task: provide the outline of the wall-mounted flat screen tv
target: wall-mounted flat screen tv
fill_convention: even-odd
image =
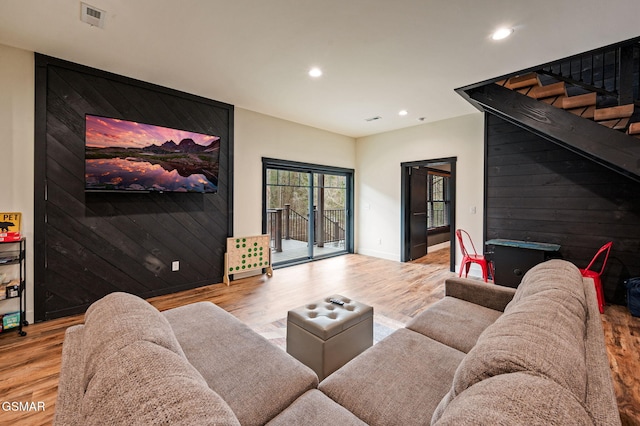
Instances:
[[[216,136],[130,121],[87,114],[85,121],[85,191],[125,191],[215,193],[218,187],[220,137]]]

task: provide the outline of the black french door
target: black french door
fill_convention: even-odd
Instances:
[[[296,263],[353,252],[353,170],[263,158],[263,232],[271,235],[272,263],[276,266]]]

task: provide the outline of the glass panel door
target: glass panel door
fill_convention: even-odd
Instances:
[[[313,173],[314,191],[315,244],[313,248],[313,256],[317,257],[329,255],[346,250],[347,222],[347,176],[319,173]]]
[[[351,201],[352,171],[343,169],[316,167],[310,165],[273,160],[274,165],[263,159],[264,168],[265,230],[271,237],[272,263],[276,266],[288,263],[297,263],[328,256],[345,253],[353,250],[352,235]]]
[[[310,238],[310,217],[311,193],[312,173],[273,169],[267,169],[266,199],[267,203],[267,233],[271,235],[272,260],[273,264],[308,259],[312,256],[312,248],[309,244]]]

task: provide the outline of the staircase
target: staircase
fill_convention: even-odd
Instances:
[[[640,115],[640,37],[522,71],[503,78],[482,82],[456,89],[460,95],[480,110],[488,112],[628,177],[640,183]]]
[[[571,85],[564,81],[558,81],[550,75],[530,72],[525,74],[498,81],[496,84],[537,100],[564,110],[580,117],[594,121],[606,127],[623,132],[640,139],[640,116],[634,103],[616,106],[599,107],[599,97],[602,104],[611,103],[612,95],[599,95],[594,91],[589,91],[581,86]],[[570,95],[571,92],[579,94]]]

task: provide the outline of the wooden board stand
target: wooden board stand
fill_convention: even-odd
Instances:
[[[270,235],[266,234],[257,236],[243,237],[233,237],[227,238],[227,250],[224,257],[224,272],[223,282],[229,286],[230,284],[230,275],[258,270],[264,270],[268,277],[273,276],[273,271],[271,263]]]

